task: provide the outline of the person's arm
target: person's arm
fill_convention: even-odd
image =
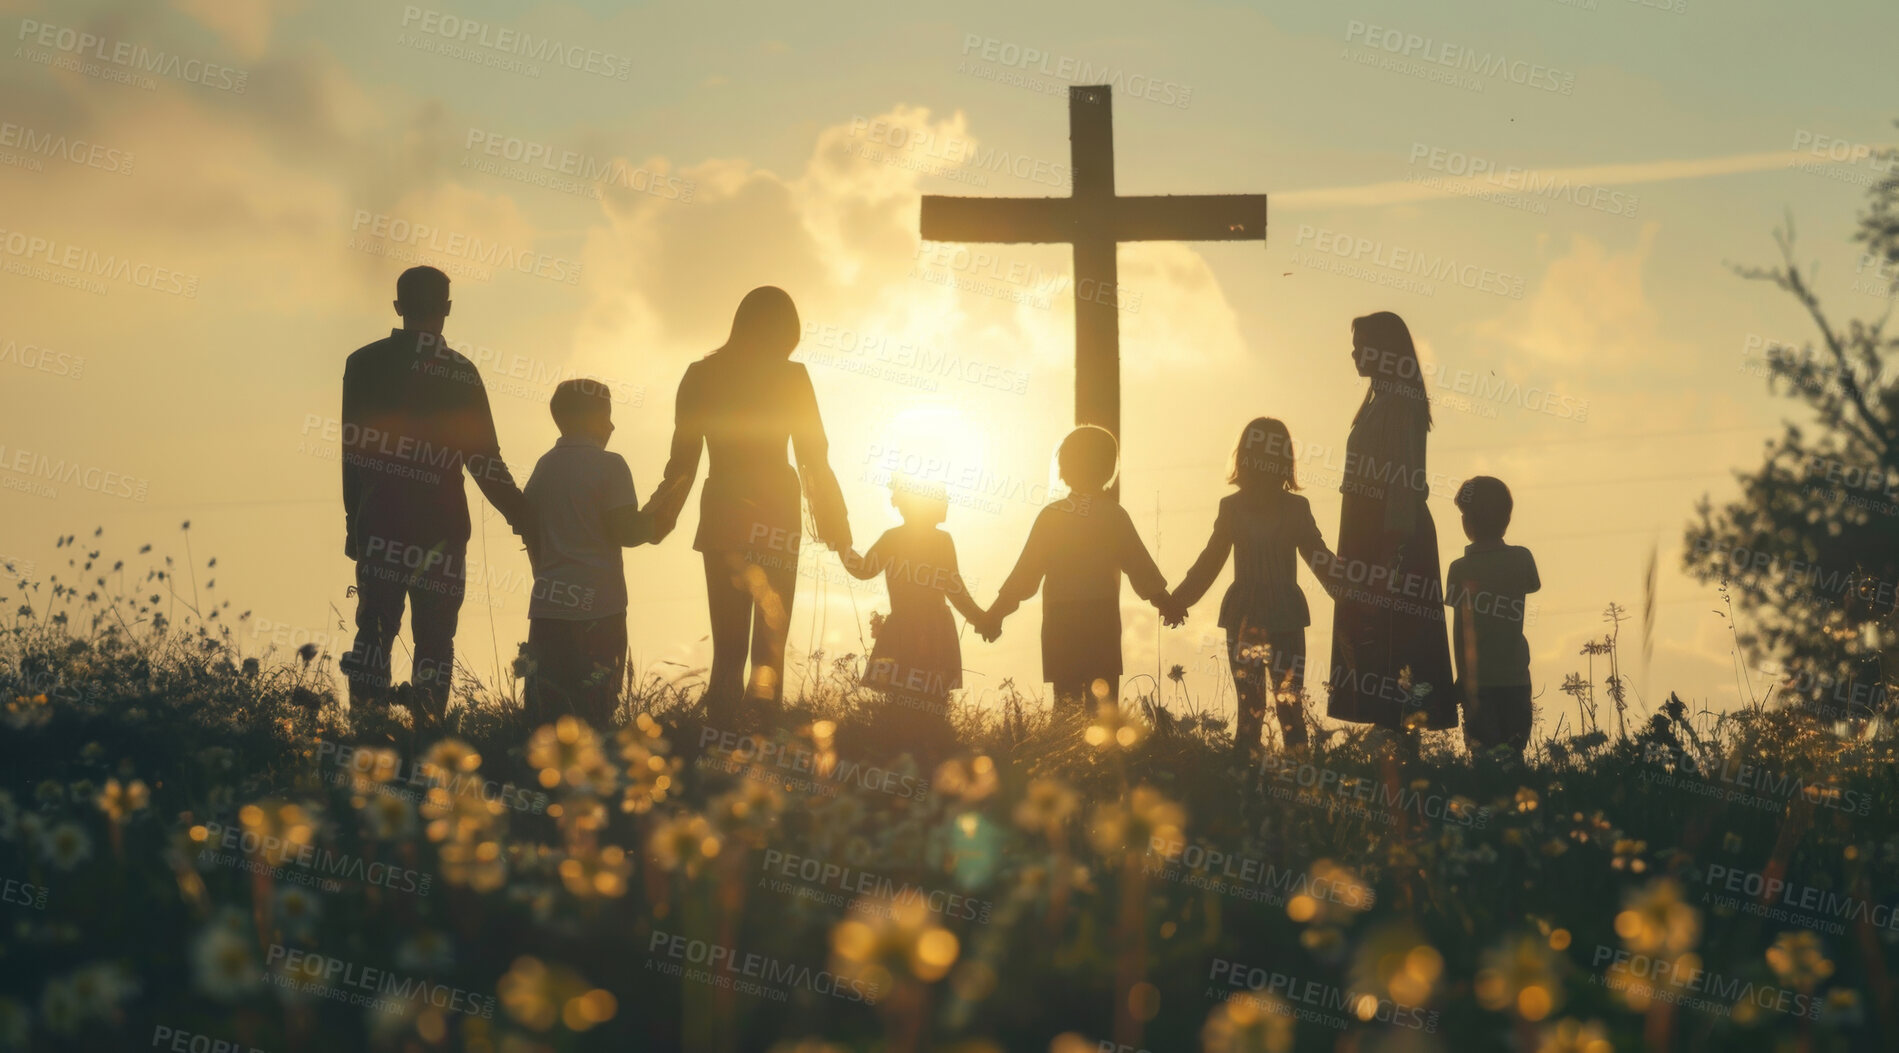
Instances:
[[[991,625],[999,625],[1001,620],[1018,609],[1022,602],[1034,595],[1040,588],[1047,569],[1048,529],[1046,525],[1053,513],[1045,509],[1037,518],[1016,564],[999,589],[997,598],[987,612]]]
[[[839,550],[840,560],[847,571],[859,580],[868,580],[874,578],[883,571],[886,560],[881,537],[866,554],[860,556],[853,548],[847,545]]]
[[[526,500],[499,451],[498,438],[484,384],[472,364],[466,364],[469,381],[465,386],[466,402],[462,412],[462,442],[465,466],[486,498],[503,516],[515,533],[524,535],[531,530]]]
[[[675,409],[675,427],[662,480],[649,499],[647,508],[651,518],[651,542],[656,543],[671,533],[694,484],[705,441],[700,411],[696,368],[689,366],[677,390]]]
[[[1533,556],[1528,549],[1523,548],[1523,556],[1527,573],[1524,590],[1526,594],[1540,591],[1540,577]]]
[[[342,447],[341,466],[342,493],[346,522],[346,553],[350,546],[348,539],[354,536],[354,526],[362,492],[362,469],[352,447],[346,444]],[[360,380],[354,371],[354,362],[346,366],[342,387],[340,434],[345,437],[362,435],[363,430]]]
[[[1294,544],[1297,551],[1329,597],[1337,602],[1344,584],[1336,571],[1338,558],[1326,544],[1308,503],[1300,501],[1302,521],[1297,525]]]
[[[972,625],[981,626],[985,624],[989,616],[974,600],[969,594],[961,575],[953,540],[946,537],[943,547],[946,566],[948,572],[945,593],[952,606]]]
[[[640,508],[635,485],[629,468],[623,458],[612,454],[613,463],[609,469],[605,497],[610,534],[620,546],[630,548],[653,541],[651,516]]]
[[[1169,610],[1174,601],[1167,592],[1165,578],[1140,538],[1132,520],[1119,505],[1114,505],[1119,523],[1121,564],[1131,585],[1138,596],[1164,611]]]
[[[1226,510],[1223,506],[1218,514],[1205,547],[1173,593],[1175,609],[1182,614],[1201,599],[1226,564],[1232,548],[1232,536]]]
[[[790,363],[791,370],[787,393],[793,414],[792,443],[799,474],[811,511],[815,532],[819,541],[834,549],[849,548],[853,542],[847,510],[839,483],[828,463],[828,440],[825,434],[818,405],[808,372],[800,363]]]

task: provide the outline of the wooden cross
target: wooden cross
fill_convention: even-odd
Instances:
[[[1268,198],[1264,195],[1116,196],[1110,85],[1070,87],[1072,196],[1031,198],[974,198],[927,195],[922,198],[920,235],[928,241],[1067,243],[1073,244],[1076,323],[1075,423],[1101,425],[1119,438],[1120,408],[1117,245],[1126,240],[1265,240]]]

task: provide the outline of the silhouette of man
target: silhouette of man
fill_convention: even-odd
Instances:
[[[394,304],[403,326],[349,355],[343,382],[342,421],[346,554],[356,562],[357,636],[341,663],[349,683],[351,706],[386,707],[390,699],[391,653],[406,602],[410,607],[413,650],[414,715],[418,725],[439,723],[445,712],[453,671],[453,641],[465,587],[465,556],[472,525],[461,476],[464,469],[518,533],[527,519],[526,500],[501,457],[486,391],[473,364],[447,346],[440,333],[451,306],[447,274],[423,265],[400,274]]]

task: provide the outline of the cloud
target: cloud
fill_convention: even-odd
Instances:
[[[1634,244],[1618,250],[1586,235],[1572,234],[1567,253],[1549,262],[1539,284],[1520,307],[1501,317],[1477,323],[1476,338],[1502,345],[1505,361],[1521,354],[1568,366],[1586,366],[1592,375],[1607,367],[1628,365],[1640,361],[1665,361],[1687,355],[1685,347],[1661,335],[1659,313],[1646,294],[1645,275],[1659,227],[1653,222],[1643,224]]]
[[[281,19],[300,10],[304,5],[304,0],[172,0],[173,7],[197,20],[218,34],[245,61],[255,61],[268,51],[276,24]]]

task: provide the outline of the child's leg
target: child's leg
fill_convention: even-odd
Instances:
[[[1307,733],[1303,709],[1303,695],[1306,655],[1305,634],[1303,629],[1272,633],[1269,639],[1273,700],[1284,743],[1288,747],[1306,745]]]
[[[1260,744],[1264,717],[1266,686],[1264,661],[1258,645],[1246,643],[1246,633],[1240,628],[1228,628],[1227,640],[1229,661],[1237,698],[1235,749],[1242,752]]]
[[[626,623],[624,614],[606,618],[577,623],[580,681],[576,690],[579,715],[598,731],[610,728],[620,700],[619,694],[626,658]]]

